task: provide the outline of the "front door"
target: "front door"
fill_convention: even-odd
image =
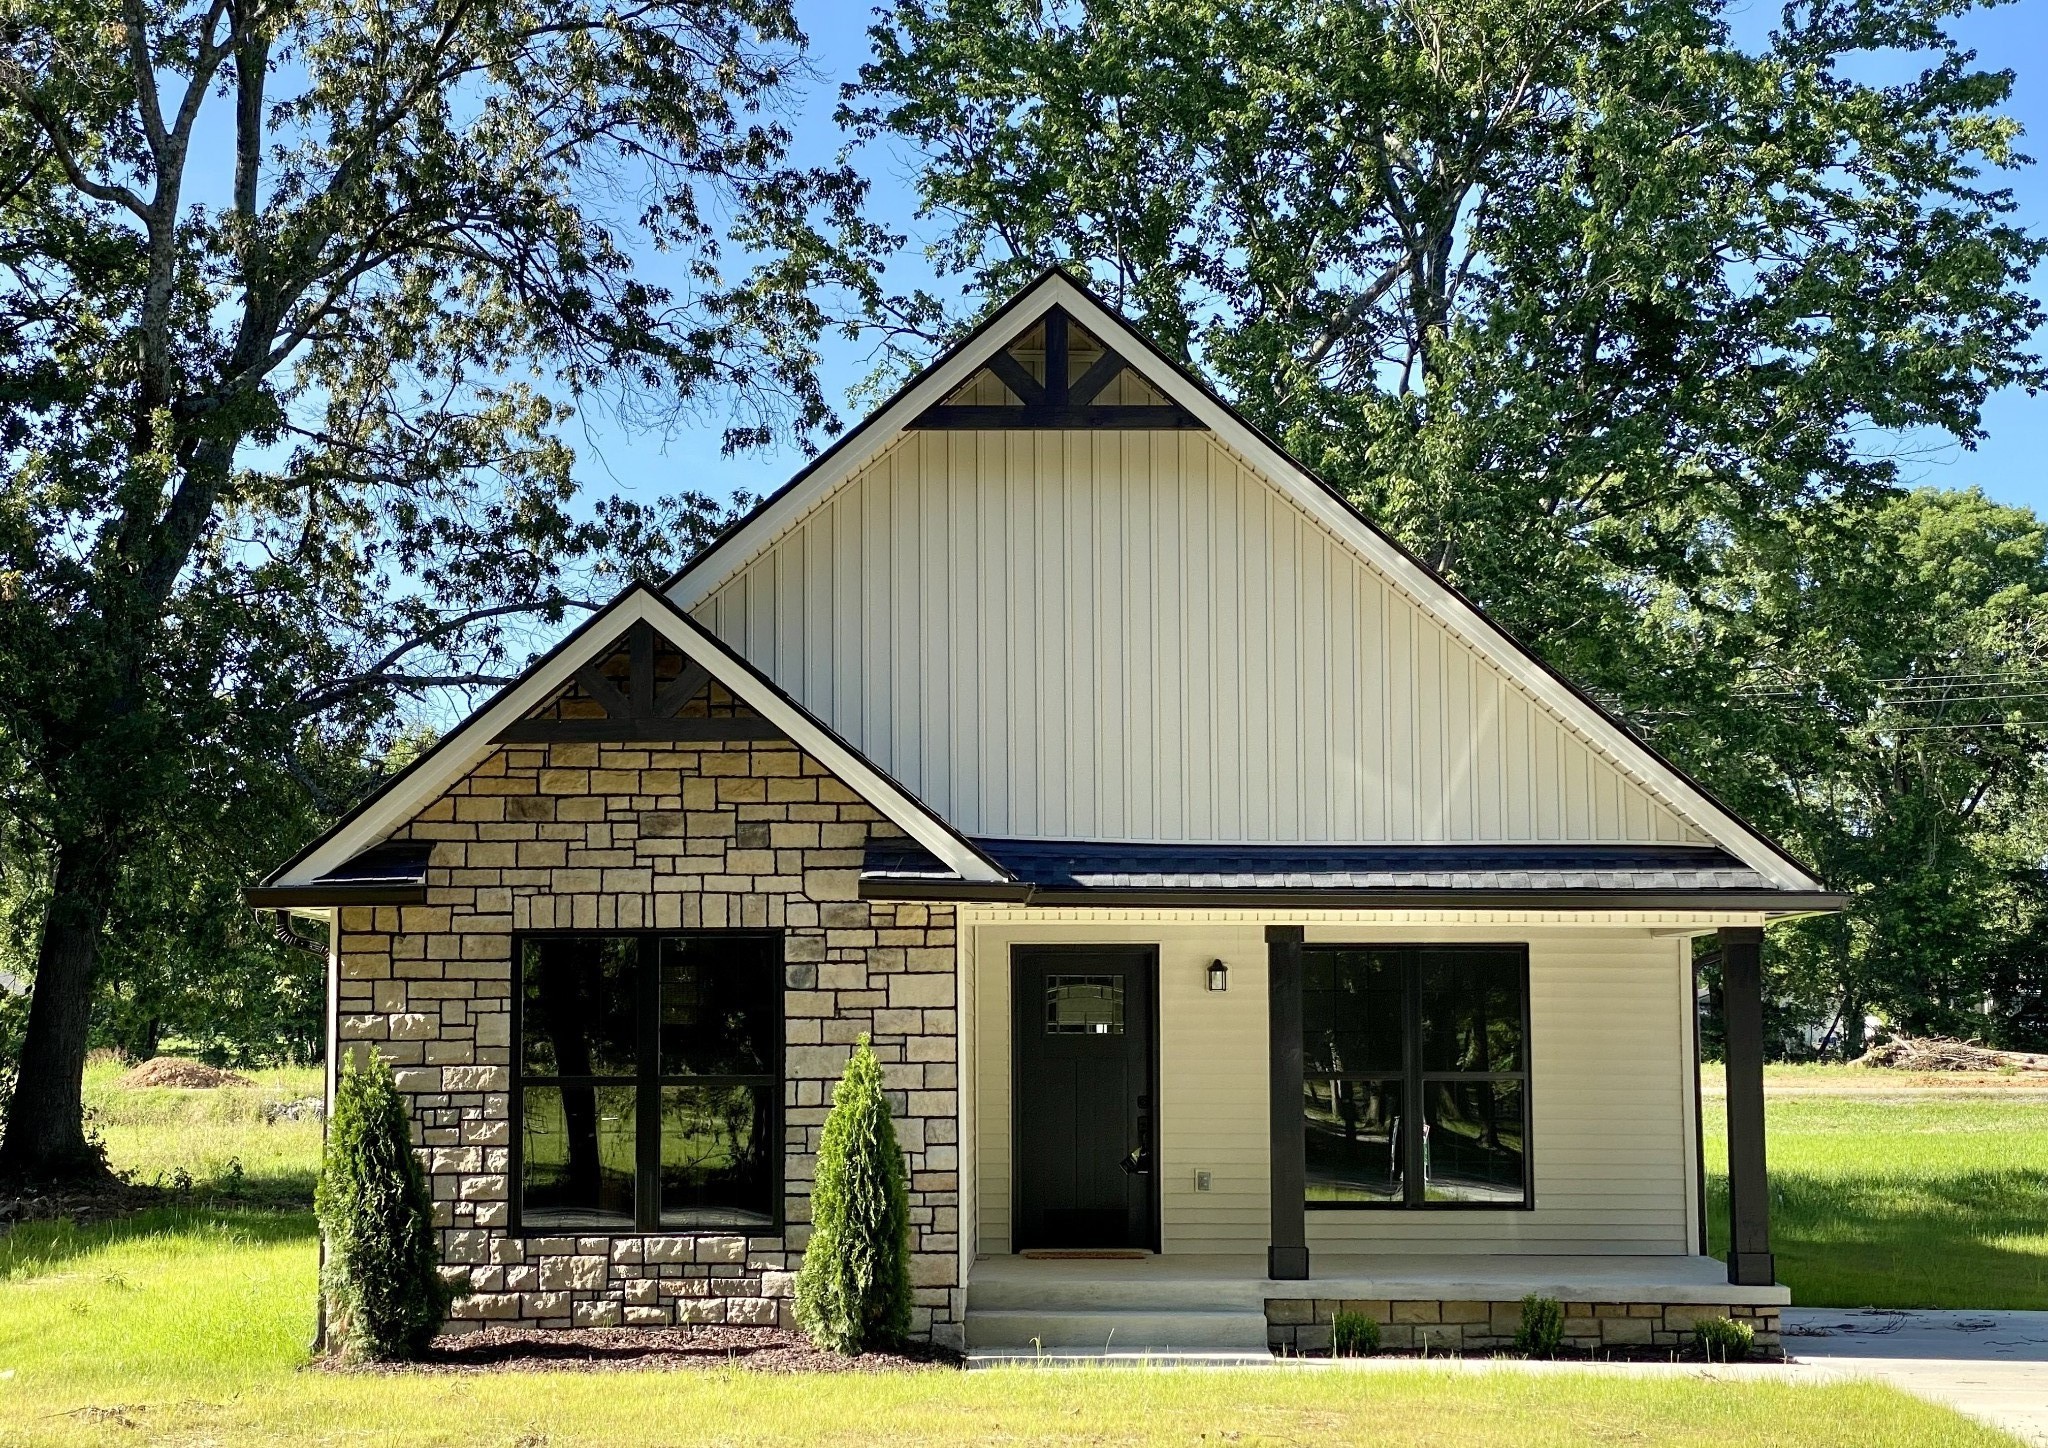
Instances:
[[[1019,947],[1013,953],[1015,1211],[1014,1248],[1157,1248],[1155,1113],[1153,1107],[1156,953],[1152,947]]]

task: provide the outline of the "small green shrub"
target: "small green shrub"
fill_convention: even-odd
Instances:
[[[1380,1326],[1375,1319],[1364,1313],[1340,1310],[1334,1314],[1332,1322],[1332,1350],[1335,1357],[1352,1357],[1369,1355],[1379,1348],[1381,1340]]]
[[[1709,1361],[1718,1362],[1739,1361],[1747,1357],[1754,1344],[1754,1328],[1749,1322],[1718,1316],[1699,1318],[1694,1325],[1695,1342]]]
[[[909,1267],[909,1227],[906,1173],[883,1088],[881,1067],[864,1034],[838,1083],[821,1137],[812,1202],[812,1232],[797,1279],[794,1309],[799,1325],[821,1347],[848,1354],[900,1342],[910,1328],[912,1294]]]
[[[347,1059],[340,1074],[328,1144],[315,1191],[315,1207],[328,1248],[322,1283],[330,1308],[330,1325],[347,1359],[376,1361],[415,1357],[430,1343],[446,1316],[452,1293],[440,1277],[430,1191],[411,1145],[406,1109],[389,1065],[371,1051]]]
[[[1521,1304],[1521,1321],[1514,1341],[1518,1350],[1536,1356],[1554,1355],[1564,1344],[1564,1314],[1562,1306],[1557,1299],[1532,1294],[1523,1298]]]

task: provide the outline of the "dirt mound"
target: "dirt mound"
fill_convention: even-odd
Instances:
[[[171,1057],[157,1057],[141,1064],[119,1078],[117,1084],[124,1088],[169,1087],[188,1089],[206,1089],[253,1086],[254,1082],[242,1075],[191,1060]]]
[[[2027,1053],[1995,1050],[1974,1043],[1940,1038],[1918,1038],[1902,1037],[1874,1047],[1851,1064],[1868,1067],[1925,1072],[1949,1072],[2048,1071],[2048,1056]]]

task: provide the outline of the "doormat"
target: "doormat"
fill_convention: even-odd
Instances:
[[[1142,1260],[1154,1255],[1142,1250],[1134,1249],[1028,1249],[1016,1255],[1031,1260]]]

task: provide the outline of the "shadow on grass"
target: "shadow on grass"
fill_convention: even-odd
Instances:
[[[310,1251],[317,1239],[316,1221],[310,1211],[275,1211],[207,1205],[167,1205],[82,1224],[63,1219],[20,1223],[0,1235],[0,1281],[36,1276],[120,1243],[151,1238],[191,1237],[209,1239],[213,1244],[257,1247],[303,1242]]]
[[[1885,1174],[1853,1177],[1780,1170],[1771,1173],[1771,1235],[1781,1277],[1799,1305],[2048,1310],[2048,1170],[1961,1171],[1942,1175]],[[1711,1249],[1716,1257],[1726,1255],[1726,1179],[1714,1176],[1709,1183]],[[2011,1239],[2034,1239],[2031,1248]]]

